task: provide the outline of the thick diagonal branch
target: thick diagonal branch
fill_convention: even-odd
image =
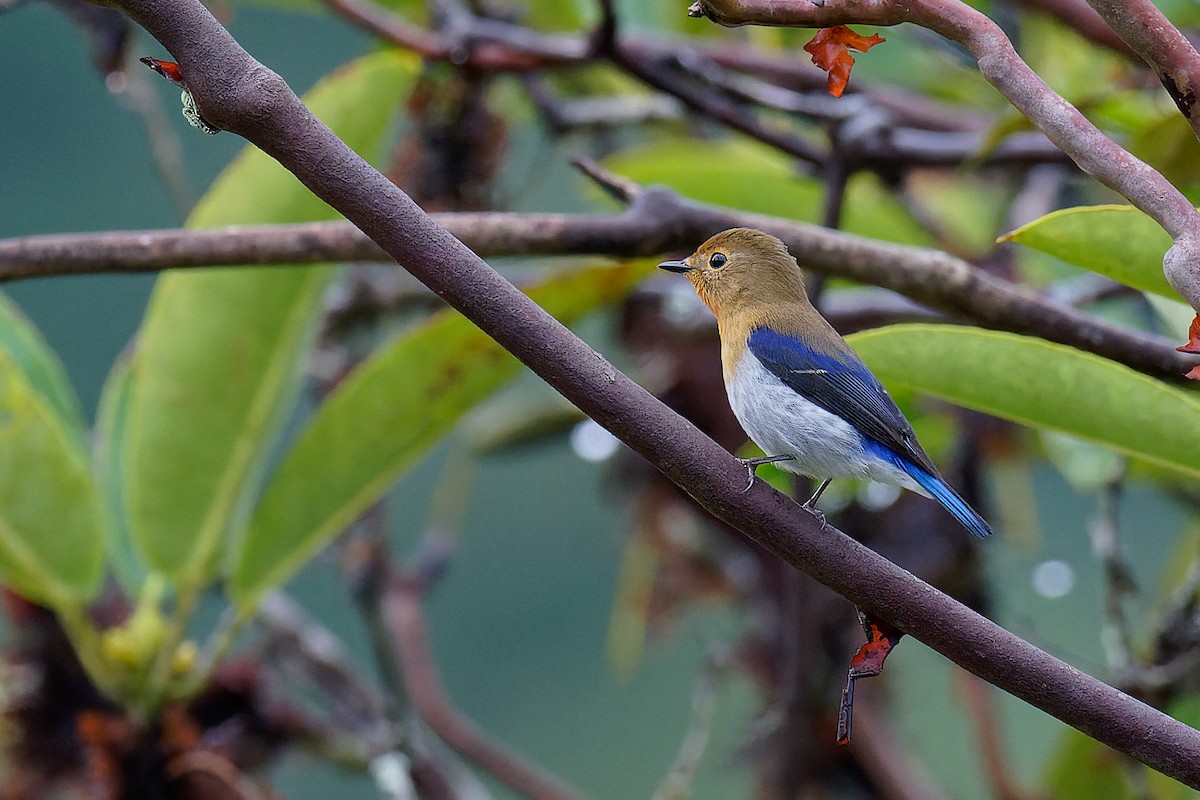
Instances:
[[[680,486],[709,511],[866,610],[938,650],[959,665],[1104,742],[1192,786],[1200,788],[1200,733],[1058,660],[984,618],[837,531],[823,526],[796,504],[759,480],[745,492],[745,467],[704,434],[670,410],[552,318],[428,216],[399,189],[350,150],[307,110],[282,79],[250,57],[197,0],[112,0],[160,41],[180,64],[205,118],[223,129],[239,133],[279,161],[316,194],[365,231],[385,251],[578,406]]]

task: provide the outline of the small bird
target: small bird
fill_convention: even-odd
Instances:
[[[815,503],[832,478],[866,478],[902,487],[936,500],[969,531],[980,538],[990,535],[991,527],[942,478],[918,442],[912,428],[883,387],[848,344],[809,302],[800,266],[779,239],[754,229],[736,228],[714,235],[687,259],[658,264],[664,270],[685,274],[717,319],[722,348],[723,376],[732,410],[751,439],[768,455],[764,458],[745,460],[751,470],[760,463],[779,462],[780,468],[824,481],[804,507],[815,511]]]

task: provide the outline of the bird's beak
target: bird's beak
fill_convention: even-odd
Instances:
[[[695,269],[685,260],[675,260],[671,261],[665,261],[658,264],[658,268],[677,273],[685,273]]]

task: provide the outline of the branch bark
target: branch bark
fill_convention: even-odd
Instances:
[[[584,65],[606,58],[649,86],[682,102],[703,118],[717,121],[787,154],[815,165],[823,163],[831,154],[805,138],[763,123],[746,104],[707,90],[715,75],[707,74],[699,81],[687,72],[723,73],[729,69],[759,73],[780,84],[770,87],[775,94],[803,97],[798,90],[815,93],[817,101],[786,104],[784,110],[828,123],[839,119],[850,108],[846,102],[839,105],[825,94],[826,74],[806,62],[767,57],[744,48],[689,47],[647,36],[624,37],[552,35],[540,33],[509,23],[467,14],[463,41],[450,41],[444,34],[415,26],[369,0],[325,0],[331,8],[364,29],[426,59],[449,62],[467,70],[529,72]],[[862,116],[864,105],[876,109],[881,124],[872,127],[868,140],[855,144],[855,167],[889,170],[899,166],[955,166],[979,157],[983,165],[1040,163],[1066,160],[1061,151],[1039,133],[1010,134],[994,147],[987,146],[989,123],[974,115],[956,112],[892,86],[888,90],[862,93],[855,115]],[[741,93],[740,98],[768,107],[772,105]],[[732,79],[724,76],[717,81],[728,84]],[[1101,28],[1104,23],[1089,10]]]
[[[1168,281],[1192,307],[1200,312],[1200,216],[1190,202],[1164,177],[1103,134],[1075,108],[1056,93],[1023,62],[1002,30],[989,17],[957,0],[831,0],[827,2],[777,2],[773,0],[696,0],[688,10],[694,16],[705,16],[727,27],[748,24],[797,27],[823,27],[857,23],[889,26],[907,22],[923,26],[967,48],[976,60],[982,75],[1085,172],[1122,195],[1154,219],[1170,234],[1174,242],[1164,259],[1164,274]],[[1095,0],[1092,5],[1102,12],[1107,0]]]
[[[1119,327],[995,277],[945,253],[884,243],[808,224],[693,203],[661,188],[641,189],[635,185],[625,190],[633,205],[623,213],[608,215],[520,214],[495,212],[435,214],[431,217],[481,256],[603,255],[621,257],[649,256],[691,248],[718,231],[737,226],[758,227],[784,240],[803,266],[817,273],[885,287],[949,315],[989,327],[1036,336],[1092,352],[1161,378],[1177,378],[1195,365],[1195,357],[1178,352],[1166,339]],[[314,263],[330,261],[378,261],[388,255],[350,223],[330,222],[188,231],[176,230],[55,235],[0,240],[0,282],[32,277],[103,272],[140,272],[225,265]]]
[[[1056,659],[958,603],[832,528],[825,528],[799,506],[759,480],[746,492],[744,466],[580,341],[424,213],[402,191],[358,157],[308,111],[280,77],[250,57],[197,0],[110,0],[156,37],[178,60],[203,116],[218,127],[240,134],[282,163],[311,190],[362,229],[390,255],[603,426],[610,430],[711,512],[868,611],[931,646],[965,668],[1102,741],[1194,787],[1200,788],[1200,733]]]

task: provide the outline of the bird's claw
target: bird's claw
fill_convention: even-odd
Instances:
[[[821,511],[816,508],[816,503],[830,483],[831,479],[825,479],[818,487],[814,493],[801,507],[815,516],[819,522],[821,529],[825,529],[828,525],[825,515]]]
[[[750,458],[737,458],[746,467],[748,479],[745,487],[741,490],[741,494],[748,492],[753,485],[756,474],[755,470],[759,466],[765,464],[793,460],[793,456],[787,455],[775,455]]]
[[[815,517],[818,521],[822,530],[829,526],[825,514],[817,508],[811,501],[805,502],[801,507]]]

